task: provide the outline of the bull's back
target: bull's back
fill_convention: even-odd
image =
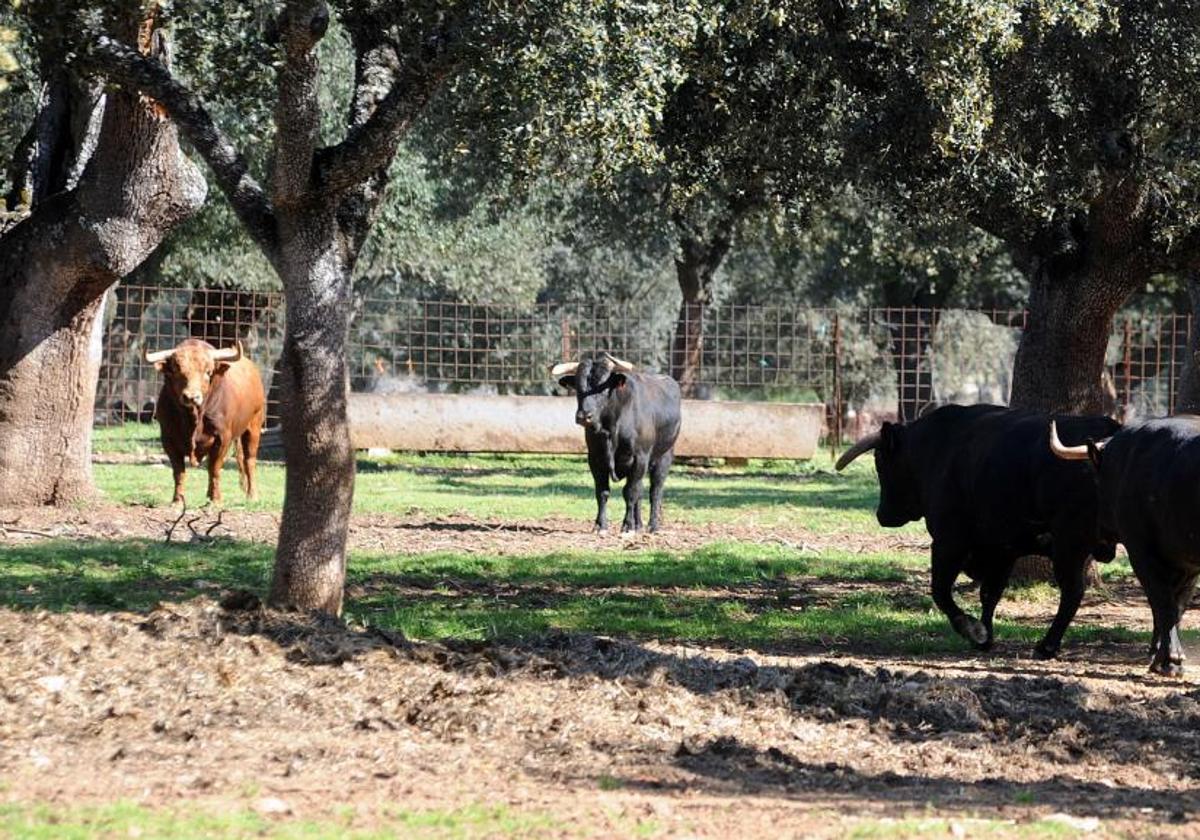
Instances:
[[[637,374],[639,381],[639,412],[654,429],[654,452],[659,453],[664,452],[675,445],[681,426],[681,393],[677,382],[671,377],[654,374]]]
[[[1014,409],[992,419],[997,428],[988,448],[980,457],[973,494],[980,521],[994,530],[1018,530],[1024,528],[1039,532],[1048,529],[1052,522],[1074,515],[1080,528],[1092,532],[1097,512],[1098,492],[1089,467],[1086,463],[1065,461],[1054,456],[1049,447],[1050,414]],[[1056,416],[1055,420],[1061,438],[1070,445],[1111,437],[1121,427],[1108,417]]]
[[[244,431],[255,421],[261,422],[265,411],[265,392],[258,368],[250,359],[244,357],[230,365],[214,384],[212,393],[205,409],[206,416],[216,425],[233,435],[237,435]]]
[[[1170,559],[1200,566],[1200,419],[1191,415],[1146,422],[1123,430],[1104,448],[1101,458],[1101,491],[1112,507],[1122,539],[1137,541],[1152,549],[1164,552]]]

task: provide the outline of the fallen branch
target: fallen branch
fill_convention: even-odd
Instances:
[[[173,534],[176,528],[186,515],[187,511],[186,503],[184,503],[181,510],[178,518],[171,525],[166,534],[165,543],[172,543]]]

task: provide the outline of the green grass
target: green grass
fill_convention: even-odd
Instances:
[[[536,519],[559,515],[588,521],[596,516],[591,477],[582,457],[479,455],[468,456],[400,454],[377,458],[359,457],[354,504],[355,513],[409,513],[433,516],[464,514],[479,518]],[[669,474],[666,495],[667,520],[691,523],[735,523],[749,527],[795,525],[826,533],[844,533],[875,529],[876,482],[871,464],[855,464],[842,475],[832,472],[827,452],[810,461],[754,461],[745,469],[692,468],[677,464]],[[95,467],[96,480],[102,491],[116,503],[167,507],[173,490],[170,469],[165,466],[140,464],[102,464]],[[234,509],[277,510],[283,505],[284,471],[278,463],[259,462],[261,499],[250,504],[242,497],[232,459],[226,465],[222,483],[226,505]],[[96,451],[151,454],[161,453],[154,426],[128,425],[96,431]],[[185,494],[193,505],[204,502],[207,477],[203,469],[190,469]],[[619,522],[624,509],[618,487],[609,514]],[[921,524],[905,526],[909,532],[922,533]]]
[[[349,560],[347,618],[357,623],[396,629],[415,639],[512,639],[559,630],[673,640],[711,642],[766,648],[827,645],[913,654],[963,651],[966,644],[955,635],[924,593],[925,557],[912,554],[853,554],[833,551],[818,555],[781,546],[718,542],[692,551],[565,551],[519,556],[443,552],[409,557],[357,552]],[[126,540],[86,542],[44,541],[5,549],[0,572],[0,604],[20,609],[144,610],[163,600],[177,600],[232,587],[264,590],[273,555],[269,545],[223,540],[202,546]],[[1074,626],[1071,641],[1144,641],[1148,636],[1121,628]],[[1033,645],[1045,627],[999,621],[996,630],[1002,642]]]
[[[207,809],[191,805],[185,809],[147,808],[127,802],[88,807],[35,804],[0,805],[0,836],[33,840],[68,840],[101,837],[179,838],[274,838],[289,839],[346,838],[368,840],[398,837],[425,838],[516,838],[564,835],[571,827],[549,815],[514,811],[504,806],[469,805],[451,810],[389,810],[370,818],[370,828],[355,827],[352,811],[339,818],[306,819],[265,817],[248,808]]]
[[[1064,822],[1043,819],[1027,822],[972,818],[955,819],[937,818],[913,818],[894,820],[862,820],[850,825],[843,836],[854,840],[900,840],[904,838],[949,837],[958,836],[992,838],[999,840],[1052,840],[1056,838],[1076,837],[1081,835],[1080,830]],[[1103,838],[1108,834],[1101,831],[1090,836]],[[955,826],[959,829],[956,835]]]

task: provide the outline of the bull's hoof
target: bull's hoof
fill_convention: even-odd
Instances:
[[[962,614],[952,619],[952,626],[958,633],[975,645],[983,645],[989,642],[987,631],[982,623],[969,615]]]
[[[1060,645],[1052,645],[1045,642],[1042,642],[1035,646],[1034,653],[1036,659],[1041,660],[1048,660],[1056,658],[1060,650]]]
[[[608,526],[606,522],[604,523],[598,522],[593,524],[592,532],[598,534],[605,534],[608,530]]]
[[[972,642],[974,649],[981,652],[986,652],[992,650],[994,642],[992,638],[988,638],[982,642]]]
[[[634,525],[629,523],[624,523],[621,529],[621,533],[638,533],[641,529]]]
[[[1168,660],[1151,662],[1150,672],[1157,675],[1172,678],[1177,678],[1183,676],[1184,670],[1183,665],[1181,661]]]

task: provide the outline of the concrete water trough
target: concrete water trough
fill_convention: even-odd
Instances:
[[[581,453],[585,451],[583,431],[574,424],[575,397],[424,394],[355,394],[350,395],[349,410],[352,440],[355,448],[415,451],[535,453]],[[675,454],[688,457],[806,459],[815,454],[826,411],[821,403],[781,403],[684,400],[682,408],[683,423]]]

